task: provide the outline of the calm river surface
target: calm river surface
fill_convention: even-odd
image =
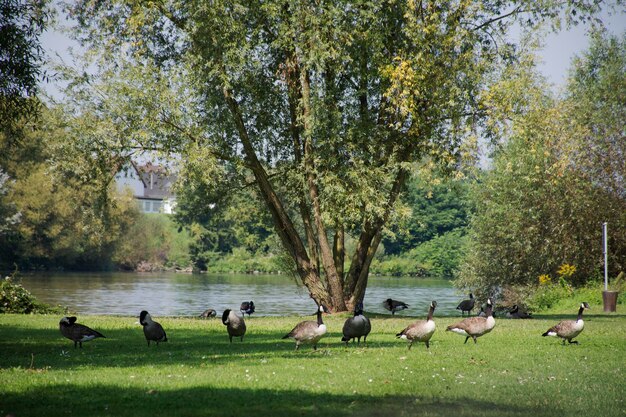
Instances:
[[[50,304],[68,306],[79,314],[118,315],[137,315],[144,308],[156,316],[196,316],[209,307],[220,313],[228,308],[237,310],[242,301],[254,300],[257,316],[303,315],[313,313],[316,307],[304,287],[297,286],[292,278],[284,276],[246,275],[216,275],[165,273],[86,273],[32,274],[22,275],[22,285],[39,299]],[[424,316],[432,299],[438,302],[437,315],[457,315],[456,306],[465,297],[452,287],[448,281],[390,277],[370,277],[364,304],[366,312],[389,313],[381,306],[384,299],[391,298],[406,302],[411,307],[397,315]]]

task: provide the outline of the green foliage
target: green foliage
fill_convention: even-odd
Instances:
[[[597,106],[590,101],[583,109],[575,105],[571,99],[554,100],[544,94],[545,88],[522,68],[518,80],[524,87],[524,111],[509,113],[510,136],[495,155],[492,170],[487,172],[471,194],[477,210],[471,222],[469,255],[462,269],[459,285],[470,288],[480,288],[486,292],[493,292],[498,286],[536,283],[540,276],[558,276],[562,287],[581,285],[597,276],[602,267],[601,224],[605,221],[612,225],[609,256],[611,273],[616,275],[623,267],[626,256],[626,192],[622,178],[625,173],[623,159],[623,137],[616,140],[594,133],[596,129],[588,117],[601,117],[608,107],[623,112],[623,98],[618,94],[594,95],[584,83],[576,84],[597,101]],[[601,47],[610,47],[611,53],[594,53],[599,44],[592,44],[589,60],[577,63],[577,72],[586,73],[601,84],[603,78],[626,80],[625,67],[611,64],[611,57],[618,55],[626,62],[624,44],[608,42]],[[588,152],[602,154],[604,167],[618,183],[607,184],[608,178],[595,175],[596,170],[589,167],[589,161],[597,157]],[[606,129],[619,130],[623,128],[623,118],[605,117]],[[515,77],[508,77],[503,84],[509,94],[511,84],[516,85]],[[565,277],[559,270],[565,263],[572,266]],[[547,294],[545,305],[550,305],[552,299],[560,297]],[[615,145],[615,152],[608,152],[607,143]],[[493,96],[500,94],[496,87]]]
[[[30,118],[38,113],[40,103],[36,98],[37,88],[42,76],[41,64],[44,56],[44,52],[39,40],[48,23],[51,13],[47,6],[48,0],[0,0],[0,134],[13,143],[17,142],[24,119]]]
[[[55,111],[44,111],[38,123],[26,131],[18,146],[12,146],[9,140],[0,140],[0,146],[5,152],[1,167],[10,177],[10,181],[0,197],[0,212],[7,211],[13,220],[5,223],[4,231],[0,235],[0,265],[5,268],[11,268],[15,262],[21,269],[40,268],[56,268],[87,269],[108,267],[115,243],[130,225],[136,214],[136,208],[131,196],[115,194],[111,186],[111,172],[99,183],[93,183],[75,176],[70,169],[62,170],[60,161],[68,157],[61,152],[60,145],[67,140],[66,132]]]
[[[391,233],[382,238],[386,254],[399,254],[410,250],[421,244],[455,229],[467,226],[469,214],[469,181],[460,181],[437,176],[429,181],[419,178],[408,182],[407,191],[401,198],[401,206],[411,211],[409,216],[392,227]]]
[[[503,63],[515,61],[516,50],[506,37],[512,25],[532,26],[542,21],[555,21],[563,10],[568,21],[585,20],[600,9],[595,1],[585,0],[572,4],[549,0],[529,9],[526,1],[504,2],[498,0],[410,2],[353,2],[215,1],[209,6],[201,1],[139,2],[128,0],[109,0],[100,2],[80,1],[67,6],[71,15],[79,24],[79,37],[92,47],[100,80],[75,72],[67,86],[77,123],[69,123],[78,140],[71,145],[103,161],[124,159],[138,148],[180,153],[190,179],[186,186],[192,188],[189,207],[202,206],[202,214],[214,204],[221,210],[222,197],[252,183],[266,207],[286,253],[292,255],[301,279],[317,299],[323,299],[340,309],[363,296],[370,264],[386,226],[394,221],[396,203],[413,164],[427,159],[449,171],[474,158],[478,128],[485,114],[482,94],[486,84]],[[207,222],[202,221],[198,253],[223,250],[221,239]],[[335,256],[328,237],[356,235],[355,253]],[[341,277],[343,259],[353,260],[349,270]],[[264,243],[239,238],[241,244],[254,247]]]
[[[563,300],[571,297],[572,293],[571,288],[568,288],[561,285],[556,285],[546,285],[534,288],[534,293],[526,300],[526,304],[530,311],[544,311],[554,307]]]
[[[202,265],[205,267],[201,270],[211,273],[242,273],[246,274],[253,273],[260,273],[269,274],[281,272],[285,273],[281,268],[275,255],[267,254],[254,254],[250,253],[243,248],[234,248],[231,254],[223,254],[212,252],[204,252],[197,257],[196,265]]]
[[[143,268],[157,269],[170,268],[188,268],[191,264],[189,253],[190,237],[188,233],[178,227],[170,216],[165,214],[139,214],[136,220],[128,231],[120,240],[116,247],[112,260],[115,264],[123,269],[134,270],[144,263]]]
[[[557,309],[560,311],[565,311],[569,310],[573,312],[579,307],[581,302],[584,301],[592,305],[601,306],[603,305],[602,293],[604,289],[603,283],[596,281],[592,281],[583,286],[574,289],[555,284],[535,287],[535,286],[529,287],[528,295],[525,300],[525,303],[531,311],[538,312],[544,312],[551,309]],[[626,294],[619,294],[617,302],[618,305],[626,305]]]
[[[414,276],[419,277],[426,276],[430,276],[428,266],[418,263],[415,259],[400,255],[393,255],[380,258],[375,258],[372,263],[370,270],[372,274],[388,276]]]
[[[16,282],[10,277],[6,277],[0,283],[0,313],[27,314],[61,314],[65,312],[65,309],[61,307],[53,307],[40,302],[27,290],[20,284]]]
[[[465,254],[467,239],[464,228],[458,228],[438,236],[419,245],[404,254],[388,256],[373,260],[371,271],[376,274],[398,276],[402,275],[415,276],[424,276],[451,279],[455,278],[458,272],[459,265]]]

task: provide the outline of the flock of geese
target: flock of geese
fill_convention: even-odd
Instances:
[[[465,344],[471,337],[476,344],[478,338],[491,332],[495,326],[495,320],[493,314],[493,304],[491,298],[487,299],[486,308],[473,318],[469,316],[475,305],[475,298],[470,293],[470,298],[461,302],[457,307],[464,317],[466,311],[468,316],[460,321],[449,326],[445,329],[465,337]],[[317,321],[301,321],[281,339],[294,339],[296,351],[303,344],[310,344],[316,351],[318,342],[328,332],[323,320],[322,314],[328,311],[321,303],[316,311]],[[422,342],[429,350],[429,341],[437,328],[433,316],[438,302],[432,301],[429,307],[427,318],[413,322],[395,336],[407,341],[409,351],[414,342]],[[353,316],[346,320],[342,330],[343,336],[341,340],[347,345],[351,339],[359,344],[362,337],[365,344],[371,329],[371,322],[363,313],[363,302],[358,302],[355,307]],[[240,308],[241,316],[229,308],[222,313],[222,322],[225,326],[231,343],[234,336],[242,341],[246,332],[245,314],[252,315],[255,310],[254,302],[250,301],[241,304]],[[61,334],[74,342],[74,347],[82,347],[82,343],[105,336],[99,332],[76,322],[77,317],[63,317],[59,324]],[[576,320],[563,320],[541,335],[558,337],[571,344],[578,344],[574,339],[584,330],[583,311],[589,308],[588,303],[582,302]],[[148,347],[152,341],[157,344],[168,341],[166,333],[161,324],[153,320],[146,310],[140,312],[139,319]],[[393,314],[409,307],[406,303],[388,298],[382,305]],[[507,314],[512,318],[532,318],[527,313],[521,312],[516,305]],[[199,316],[205,318],[217,316],[217,312],[209,308]]]

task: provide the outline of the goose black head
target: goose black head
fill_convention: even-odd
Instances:
[[[474,298],[473,293],[469,293],[469,298],[472,299]]]
[[[430,308],[435,309],[437,307],[437,303],[434,299],[432,302],[431,300]]]
[[[77,318],[73,316],[71,317],[64,317],[61,319],[59,324],[65,326],[69,326],[75,323],[77,319]]]
[[[140,324],[143,326],[147,325],[147,319],[151,319],[149,314],[146,310],[142,310],[139,317]]]
[[[231,311],[231,309],[227,309],[223,312],[222,317],[222,321],[225,326],[228,322],[228,317]]]
[[[588,303],[587,302],[583,302],[582,304],[581,302],[581,308],[585,309],[589,309],[590,307]]]
[[[312,315],[322,314],[320,313],[325,313],[329,314],[329,310],[328,309],[325,305],[321,304],[319,304],[318,310]]]

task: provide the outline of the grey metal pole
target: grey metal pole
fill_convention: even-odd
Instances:
[[[603,241],[604,263],[604,276],[605,274],[604,281],[605,291],[608,291],[608,243],[607,226],[607,222],[603,222]]]

